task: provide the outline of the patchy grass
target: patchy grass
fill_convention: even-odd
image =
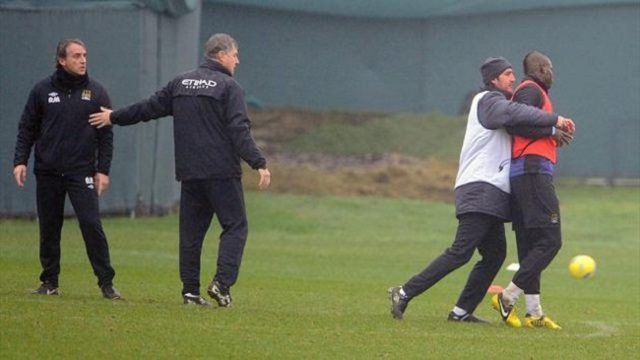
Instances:
[[[266,110],[253,110],[251,114],[255,136],[266,151],[273,178],[271,191],[298,194],[350,196],[374,196],[453,201],[452,191],[456,175],[458,155],[464,134],[466,119],[458,117],[449,117],[439,114],[407,114],[353,113],[333,111],[317,112],[298,109],[270,109]],[[255,189],[255,175],[250,175],[245,181],[248,189]]]
[[[300,163],[293,163],[285,161],[276,161],[268,164],[273,176],[270,191],[281,193],[320,195],[323,196],[377,196],[395,198],[420,199],[428,199],[449,202],[453,202],[453,189],[457,168],[457,164],[436,159],[419,159],[393,155],[382,161],[371,165],[339,166],[327,169],[312,162]],[[252,190],[257,190],[257,175],[247,169],[244,182],[247,189]]]
[[[287,142],[284,147],[284,152],[295,153],[320,153],[338,155],[353,155],[395,153],[420,158],[438,158],[457,161],[464,134],[466,119],[458,117],[449,117],[439,114],[420,115],[416,114],[398,114],[380,118],[375,118],[365,122],[343,123],[332,123],[320,126]]]

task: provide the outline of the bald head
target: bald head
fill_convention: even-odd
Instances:
[[[545,55],[537,51],[533,51],[525,55],[523,62],[523,68],[525,75],[534,77],[541,81],[549,88],[552,86],[554,78],[553,71],[553,67],[550,59]]]

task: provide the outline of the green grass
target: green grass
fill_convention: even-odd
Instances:
[[[397,114],[365,122],[356,125],[348,123],[332,123],[323,125],[291,140],[284,146],[284,150],[288,152],[321,153],[337,155],[355,155],[394,152],[422,158],[435,156],[440,158],[457,160],[464,135],[466,124],[466,118],[445,116],[437,113],[425,114]]]
[[[2,358],[77,358],[156,359],[160,358],[305,359],[482,359],[511,358],[546,359],[634,359],[640,349],[640,189],[565,187],[559,189],[563,213],[564,247],[543,276],[543,307],[564,328],[560,331],[505,328],[486,298],[476,313],[495,322],[489,326],[447,323],[446,318],[465,280],[472,263],[451,274],[413,302],[400,323],[388,314],[387,287],[406,281],[450,244],[456,227],[452,205],[443,203],[372,198],[333,198],[249,193],[247,197],[251,229],[239,283],[233,289],[235,309],[203,309],[181,305],[177,250],[177,217],[137,219],[107,218],[104,222],[117,275],[115,282],[127,300],[113,302],[101,298],[84,251],[84,247],[75,220],[67,220],[64,228],[61,285],[61,297],[38,297],[27,292],[36,286],[39,273],[37,223],[28,221],[0,221],[0,317],[0,353]],[[598,273],[590,280],[573,280],[566,269],[570,257],[582,253],[592,255],[598,263]],[[218,226],[211,228],[203,252],[202,281],[205,287],[214,271]],[[513,237],[509,231],[509,253],[505,266],[515,260]],[[505,285],[512,273],[501,271],[495,283]]]

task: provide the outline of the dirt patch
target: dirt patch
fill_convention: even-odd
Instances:
[[[457,163],[436,159],[421,159],[401,154],[368,154],[356,156],[338,156],[316,153],[291,154],[281,152],[282,146],[288,141],[321,125],[331,123],[348,123],[354,125],[386,116],[387,114],[375,113],[320,112],[287,108],[283,109],[250,110],[254,136],[267,157],[272,179],[270,190],[274,192],[328,196],[373,196],[435,200],[453,202],[453,189],[457,168]],[[245,181],[247,189],[256,190],[256,174],[249,173]]]
[[[250,110],[249,114],[252,121],[252,131],[257,142],[261,149],[270,155],[279,153],[283,144],[297,136],[301,135],[319,126],[334,123],[341,123],[355,125],[389,115],[380,113],[354,113],[339,111],[314,111],[295,108],[271,108],[269,109],[254,109]]]

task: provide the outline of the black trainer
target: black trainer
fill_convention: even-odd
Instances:
[[[462,316],[458,316],[453,312],[454,311],[450,312],[447,319],[448,321],[459,322],[465,322],[474,323],[485,324],[489,324],[490,322],[484,319],[475,316],[475,315],[468,313]]]
[[[59,295],[59,291],[58,286],[48,282],[43,282],[39,287],[31,292],[32,294],[37,295]]]
[[[216,301],[220,307],[232,307],[232,299],[228,288],[223,287],[217,280],[213,280],[208,287],[207,291],[210,297]]]
[[[112,300],[122,299],[121,295],[116,288],[111,285],[106,285],[101,288],[101,290],[104,298]]]
[[[399,286],[397,287],[393,287],[389,289],[391,309],[390,311],[394,319],[401,320],[403,319],[403,314],[406,309],[408,305],[409,299],[401,294],[400,291],[403,288]]]
[[[199,295],[195,295],[190,293],[186,293],[182,295],[183,297],[183,303],[186,305],[196,305],[200,306],[209,307],[212,305]]]

